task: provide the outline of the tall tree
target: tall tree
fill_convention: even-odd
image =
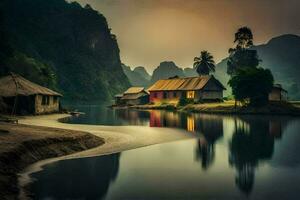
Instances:
[[[253,46],[253,35],[251,29],[245,26],[238,29],[238,30],[235,34],[235,38],[234,43],[238,43],[237,44],[236,48],[238,49],[242,49],[251,48],[249,47]]]
[[[229,51],[229,58],[227,62],[227,74],[232,75],[237,72],[238,69],[241,69],[247,67],[257,67],[259,64],[260,60],[257,54],[257,50],[248,49],[253,46],[253,35],[251,29],[245,26],[246,27],[243,27],[239,28],[235,34],[234,43],[236,43],[236,47],[234,48],[230,48]]]
[[[250,100],[250,105],[255,106],[260,106],[268,103],[268,95],[272,88],[274,79],[272,74],[270,70],[263,69],[258,67],[260,60],[258,56],[257,51],[249,49],[253,44],[253,35],[251,29],[247,27],[241,27],[235,34],[235,38],[234,43],[237,43],[236,48],[228,50],[230,55],[227,64],[227,72],[231,77],[228,83],[231,87],[236,100],[243,102],[246,102],[246,100]]]
[[[215,63],[212,55],[207,51],[201,51],[200,56],[194,58],[194,63],[193,65],[199,75],[208,75],[212,72],[215,72]]]

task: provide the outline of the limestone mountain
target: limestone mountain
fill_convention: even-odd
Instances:
[[[184,68],[183,70],[186,77],[193,77],[198,76],[198,74],[194,68]]]
[[[145,78],[145,74],[143,74],[142,70],[136,70],[136,68],[133,70],[128,66],[124,64],[122,64],[122,68],[125,74],[129,80],[131,85],[134,86],[144,87],[148,87],[150,83],[150,82],[147,76]],[[146,70],[145,72],[147,73]],[[150,76],[149,73],[148,75]]]
[[[135,67],[133,71],[139,74],[145,79],[149,81],[151,80],[151,76],[150,75],[143,66],[137,66],[139,67]]]
[[[161,62],[159,66],[153,71],[153,74],[151,79],[151,83],[153,83],[160,79],[168,79],[168,78],[176,76],[181,77],[185,77],[183,70],[177,66],[176,65],[173,61],[163,61],[165,62]]]
[[[83,101],[92,101],[90,100],[103,101],[109,99],[115,94],[124,91],[130,84],[122,69],[121,64],[116,36],[112,34],[107,22],[104,16],[89,6],[83,7],[79,4],[75,2],[69,3],[64,0],[2,0],[0,4],[0,8],[3,18],[3,26],[8,33],[10,46],[28,60],[27,58],[34,60],[47,66],[56,77],[58,89],[68,98]],[[20,72],[25,78],[30,73],[30,69],[24,69],[24,72]],[[15,73],[19,73],[17,67]]]

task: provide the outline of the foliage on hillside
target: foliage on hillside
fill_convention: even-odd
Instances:
[[[124,90],[130,85],[128,80],[122,70],[117,41],[116,36],[111,33],[107,23],[105,17],[90,7],[91,6],[81,7],[77,2],[68,3],[64,0],[53,0],[49,1],[41,0],[5,0],[0,3],[0,8],[3,12],[4,26],[9,35],[9,43],[13,49],[21,53],[16,56],[19,57],[15,63],[24,60],[40,65],[42,70],[48,68],[42,66],[50,66],[49,71],[53,71],[56,75],[58,88],[63,91],[64,95],[70,99],[74,99],[83,101],[98,100],[106,100],[115,94]],[[31,70],[37,67],[24,67],[24,71],[28,73],[25,77],[29,79],[28,74],[34,74]],[[8,65],[11,71],[11,65]]]

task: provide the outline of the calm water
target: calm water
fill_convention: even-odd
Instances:
[[[44,170],[32,175],[37,180],[30,186],[37,199],[299,199],[300,183],[300,119],[296,118],[268,116],[242,116],[238,117],[214,115],[194,114],[179,114],[171,112],[157,111],[147,111],[109,110],[102,107],[82,107],[78,110],[87,112],[85,116],[71,119],[68,123],[82,123],[120,125],[139,125],[157,127],[172,127],[188,131],[192,134],[196,134],[199,139],[186,140],[136,149],[106,156],[60,161],[47,165]]]

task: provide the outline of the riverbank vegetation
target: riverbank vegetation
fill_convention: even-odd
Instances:
[[[185,105],[180,106],[179,104],[169,104],[165,103],[159,104],[140,105],[128,107],[132,109],[154,110],[158,109],[159,110],[164,110],[184,112],[208,113],[225,114],[238,114],[236,115],[245,114],[253,114],[276,115],[295,115],[300,116],[300,103],[291,102],[293,103],[285,102],[270,102],[266,105],[257,107],[248,106],[244,105],[240,102],[235,102],[233,99],[228,101],[221,102],[199,103],[189,103]]]
[[[89,149],[100,145],[104,143],[103,139],[86,132],[77,131],[54,128],[41,127],[6,123],[0,123],[0,184],[1,191],[0,192],[1,199],[17,199],[19,190],[18,186],[18,178],[17,174],[29,165],[43,159],[61,156]]]

